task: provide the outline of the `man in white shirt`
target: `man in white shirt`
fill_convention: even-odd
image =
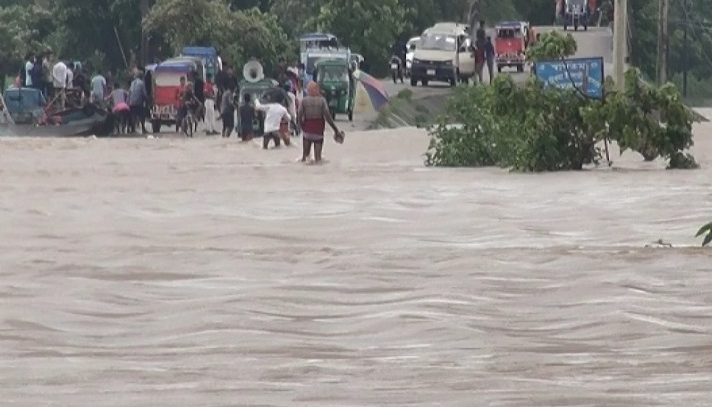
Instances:
[[[73,87],[74,74],[73,71],[75,68],[73,63],[70,63],[67,68],[67,81],[66,88],[68,89],[72,89]]]
[[[55,90],[55,96],[61,109],[65,108],[66,98],[67,76],[67,65],[60,61],[56,64],[55,64],[52,70],[52,76],[53,86]]]
[[[33,58],[31,54],[28,54],[25,65],[25,81],[24,86],[29,87],[33,87],[32,75],[32,71],[34,67]]]
[[[282,104],[276,103],[261,104],[257,97],[255,100],[255,109],[265,112],[264,128],[263,145],[263,149],[268,149],[270,141],[274,139],[275,147],[280,147],[280,140],[284,141],[285,145],[290,146],[290,141],[288,128],[288,124],[292,119],[287,109]],[[286,121],[285,125],[282,124]]]

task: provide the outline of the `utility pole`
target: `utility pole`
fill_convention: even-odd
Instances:
[[[625,68],[627,45],[627,0],[615,0],[614,7],[614,25],[613,38],[614,42],[613,59],[613,78],[615,82],[616,89],[620,91],[624,89]]]
[[[689,65],[688,33],[689,17],[689,0],[684,0],[684,9],[685,17],[684,26],[684,30],[683,59],[684,57],[683,66],[683,97],[687,97],[687,84]]]
[[[668,18],[669,0],[659,0],[658,40],[657,69],[658,85],[664,85],[667,81],[667,59],[668,51],[667,53],[668,43]]]

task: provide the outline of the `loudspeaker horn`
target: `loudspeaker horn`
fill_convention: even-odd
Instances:
[[[257,60],[253,59],[244,65],[243,71],[243,75],[246,81],[251,83],[255,83],[260,81],[264,79],[264,72],[263,67]]]

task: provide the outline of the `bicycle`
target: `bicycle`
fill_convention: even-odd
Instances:
[[[193,109],[188,108],[184,118],[182,119],[181,128],[183,132],[187,137],[192,138],[194,131],[194,126],[197,122],[194,116]]]

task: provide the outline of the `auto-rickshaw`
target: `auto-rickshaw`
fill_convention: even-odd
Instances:
[[[152,125],[152,129],[154,133],[159,133],[161,129],[162,125],[175,125],[178,117],[180,77],[188,79],[192,72],[201,77],[204,74],[202,62],[191,57],[169,59],[156,66],[153,72],[152,79],[152,87],[153,103],[150,117]]]
[[[244,94],[251,94],[251,102],[254,106],[255,100],[259,99],[264,103],[262,99],[263,94],[279,84],[274,80],[265,78],[262,66],[258,61],[253,60],[244,65],[243,72],[244,79],[239,83],[240,92],[238,106],[244,106]],[[261,137],[264,133],[264,113],[257,111],[254,117],[253,124],[253,137]],[[242,136],[240,132],[241,127],[239,113],[236,125],[238,136]]]
[[[495,25],[496,35],[494,47],[496,56],[495,56],[498,73],[505,67],[516,67],[518,72],[523,72],[526,59],[525,55],[527,46],[527,41],[529,29],[528,23],[519,21],[505,21]]]
[[[341,59],[329,59],[320,61],[316,65],[316,81],[320,86],[323,94],[327,101],[332,116],[339,114],[347,114],[350,121],[352,121],[353,117],[355,94],[354,79],[348,61]]]

